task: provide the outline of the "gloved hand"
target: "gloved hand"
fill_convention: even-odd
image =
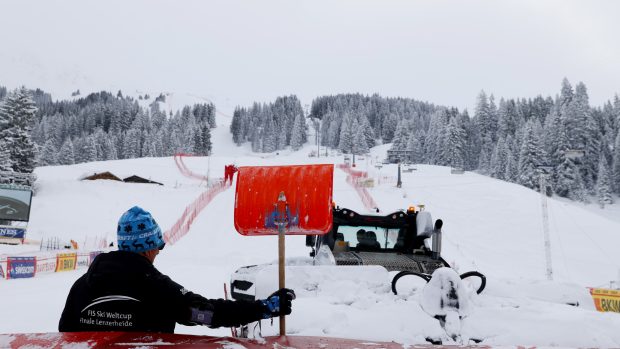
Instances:
[[[292,289],[283,288],[271,294],[267,299],[261,301],[265,307],[265,311],[263,314],[263,318],[266,319],[283,315],[289,315],[292,310],[292,300],[296,298],[295,292]]]

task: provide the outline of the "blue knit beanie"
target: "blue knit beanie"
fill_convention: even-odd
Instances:
[[[117,234],[119,250],[135,252],[143,252],[158,248],[162,248],[165,244],[160,227],[158,225],[152,217],[150,213],[137,206],[134,206],[122,215],[118,223]]]

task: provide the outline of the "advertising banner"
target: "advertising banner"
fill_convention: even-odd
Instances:
[[[14,227],[0,226],[0,238],[7,238],[24,239],[26,230],[27,229]]]
[[[29,219],[32,191],[20,189],[12,189],[4,187],[0,187],[0,220],[21,221],[28,221]]]
[[[27,278],[34,277],[36,272],[36,257],[7,257],[7,278],[10,279],[23,278]]]
[[[77,254],[75,253],[61,253],[57,255],[56,272],[67,271],[76,269],[77,261]]]
[[[41,258],[37,258],[37,262],[36,266],[37,273],[45,273],[54,272],[56,271],[57,257],[55,256],[48,256],[50,257]]]
[[[77,268],[86,267],[88,267],[90,263],[90,255],[87,253],[81,253],[77,254]]]
[[[89,264],[93,262],[93,261],[98,255],[102,253],[102,251],[91,251],[90,254],[90,259]]]
[[[620,313],[620,291],[616,290],[596,288],[590,288],[590,292],[594,301],[597,310],[603,312],[616,312]]]

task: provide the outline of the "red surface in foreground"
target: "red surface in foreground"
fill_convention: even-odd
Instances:
[[[0,335],[0,346],[14,348],[27,347],[58,348],[66,347],[77,348],[134,348],[138,347],[159,348],[193,348],[224,349],[255,349],[259,348],[280,349],[305,348],[320,349],[402,349],[406,347],[401,344],[393,342],[376,342],[360,340],[320,337],[289,336],[281,337],[268,337],[261,340],[252,340],[228,337],[219,337],[129,332],[77,332],[73,333],[10,334]],[[446,346],[416,345],[409,348],[490,348],[483,346]]]

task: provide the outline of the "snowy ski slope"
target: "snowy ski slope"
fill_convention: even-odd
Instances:
[[[369,190],[384,214],[415,204],[424,204],[434,217],[444,219],[444,258],[460,272],[479,270],[487,276],[488,286],[481,296],[471,295],[472,313],[462,321],[461,338],[483,339],[483,344],[511,345],[620,347],[620,314],[595,312],[586,286],[609,286],[609,281],[618,279],[620,256],[616,251],[620,237],[620,221],[606,218],[597,209],[553,198],[548,199],[555,282],[545,281],[545,273],[540,196],[529,189],[468,172],[462,175],[452,175],[449,168],[421,165],[413,173],[403,173],[403,188],[395,188],[396,165],[387,165],[379,170],[373,164],[382,160],[388,145],[373,148],[372,155],[357,161],[359,170],[367,170],[377,185]],[[164,230],[170,227],[188,204],[206,189],[206,184],[182,176],[171,158],[146,158],[38,168],[38,191],[33,203],[28,238],[36,240],[52,236],[80,241],[97,236],[114,239],[117,218],[128,208],[138,204],[152,213]],[[293,313],[287,321],[288,334],[328,336],[399,342],[408,344],[425,343],[425,337],[440,337],[443,332],[438,322],[423,311],[419,305],[422,283],[411,281],[399,296],[392,295],[388,286],[376,288],[341,281],[321,285],[311,294],[306,292],[295,301]],[[166,247],[156,260],[156,266],[185,287],[208,297],[223,297],[223,286],[239,266],[271,262],[277,259],[277,240],[273,237],[241,237],[233,228],[234,187],[218,195],[197,218],[188,234],[174,245]],[[0,333],[23,332],[55,332],[69,287],[85,270],[46,274],[31,279],[0,280]],[[277,154],[252,154],[246,146],[235,147],[227,131],[229,120],[218,114],[218,126],[213,135],[215,154],[210,158],[188,158],[184,161],[193,172],[207,174],[212,178],[223,177],[224,164],[234,163],[238,166],[316,163],[342,163],[342,156],[311,158],[306,155],[315,147],[309,145],[298,152],[282,151]],[[356,193],[346,182],[344,171],[334,169],[334,198],[338,205],[366,212]],[[81,176],[108,170],[120,177],[134,174],[160,182],[165,186],[108,181],[80,181]],[[287,257],[308,257],[303,237],[287,237]],[[230,330],[177,326],[177,333],[230,335]],[[25,253],[39,246],[0,246],[0,253]],[[277,323],[263,321],[262,335],[277,334]],[[580,307],[568,306],[569,302],[578,302]]]

